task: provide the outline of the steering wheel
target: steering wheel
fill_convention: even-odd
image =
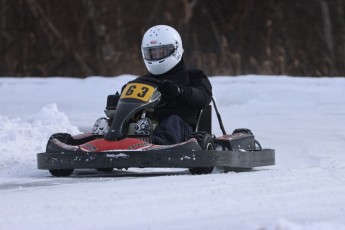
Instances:
[[[162,82],[163,81],[154,78],[148,77],[140,77],[135,80],[136,81],[142,81],[151,83],[155,85],[159,88],[159,86]],[[161,100],[160,101],[154,108],[157,108],[158,109],[163,107],[167,105],[168,102],[161,96]]]
[[[148,82],[154,84],[158,87],[159,87],[159,85],[163,82],[159,80],[154,78],[146,77],[140,77],[134,80],[135,81],[141,81]]]

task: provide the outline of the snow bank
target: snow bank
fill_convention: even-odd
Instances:
[[[37,173],[37,165],[35,153],[45,151],[45,146],[47,141],[51,134],[58,132],[66,132],[74,134],[80,133],[77,127],[71,125],[67,117],[64,113],[59,112],[56,104],[49,104],[44,107],[36,114],[27,117],[10,119],[8,117],[0,115],[0,138],[1,142],[0,149],[0,176],[15,176],[28,175]]]

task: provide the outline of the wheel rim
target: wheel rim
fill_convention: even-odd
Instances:
[[[209,143],[207,143],[205,150],[213,150],[214,148],[213,149],[213,145],[210,141]]]

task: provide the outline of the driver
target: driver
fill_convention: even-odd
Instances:
[[[163,99],[166,103],[162,106],[155,109],[152,113],[148,114],[152,118],[158,120],[158,125],[153,132],[153,138],[154,144],[165,145],[180,143],[188,139],[189,135],[193,131],[192,127],[196,125],[197,120],[196,116],[199,111],[210,104],[212,96],[212,87],[205,73],[198,69],[186,69],[183,57],[184,51],[181,38],[178,32],[172,27],[165,25],[157,25],[147,30],[143,37],[141,48],[144,62],[149,73],[143,76],[156,79],[160,81],[159,90],[161,92]]]

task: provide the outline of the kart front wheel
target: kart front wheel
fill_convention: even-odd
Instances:
[[[71,175],[73,173],[74,169],[52,169],[48,171],[52,174],[51,175],[58,177],[67,177]]]

